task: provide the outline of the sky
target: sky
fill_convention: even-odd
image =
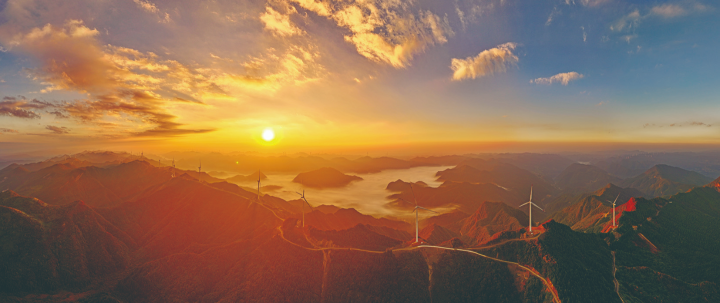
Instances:
[[[159,151],[184,150],[215,151],[219,150],[302,151],[392,150],[402,145],[441,152],[442,146],[467,151],[484,146],[513,146],[633,144],[720,146],[720,58],[720,5],[713,1],[637,1],[597,0],[521,1],[510,0],[402,1],[396,0],[352,1],[303,0],[244,1],[76,0],[0,0],[0,144],[5,149],[141,149]],[[270,127],[276,136],[268,143],[260,135]]]

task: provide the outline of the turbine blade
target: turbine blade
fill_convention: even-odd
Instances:
[[[617,201],[619,197],[619,193],[618,195],[613,203],[614,206]]]
[[[527,202],[517,207],[521,207],[528,204],[528,203],[532,203],[531,202]]]
[[[305,202],[311,209],[312,211],[313,208],[305,198],[304,197],[302,198]]]
[[[544,210],[534,203],[531,202],[531,205],[536,207],[542,211],[544,212]]]
[[[416,207],[419,208],[429,211],[436,213],[439,213],[437,212],[432,210],[419,206]]]
[[[413,205],[415,205],[407,201],[402,198],[397,198],[400,200],[409,204]]]
[[[410,183],[410,186],[411,190],[414,200],[415,205],[417,205],[417,202],[416,197],[414,193],[413,186],[412,188],[412,183]]]
[[[532,189],[533,185],[531,184],[530,199],[531,202],[532,200]]]

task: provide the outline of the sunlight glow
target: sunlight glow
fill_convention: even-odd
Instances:
[[[268,142],[272,141],[275,137],[275,135],[274,131],[270,128],[267,128],[263,131],[262,136],[263,140],[267,141]]]

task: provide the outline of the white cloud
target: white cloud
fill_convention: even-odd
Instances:
[[[549,85],[555,83],[560,83],[563,85],[568,85],[569,82],[580,79],[584,77],[584,75],[578,73],[573,71],[573,72],[564,73],[560,73],[550,77],[546,78],[538,78],[530,81],[530,83]]]
[[[656,6],[651,9],[652,14],[661,16],[667,18],[671,18],[681,16],[686,14],[687,12],[685,9],[677,5],[671,4],[666,4],[664,5]]]
[[[602,5],[611,1],[612,0],[580,0],[581,4],[585,6],[592,7],[596,7]],[[567,2],[569,0],[566,0],[566,4]]]
[[[545,24],[547,26],[549,26],[557,15],[560,15],[561,12],[556,8],[558,7],[554,7],[553,10],[548,17],[548,18]]]
[[[453,80],[457,81],[467,79],[473,79],[506,71],[508,66],[512,66],[517,64],[518,58],[512,51],[517,47],[516,43],[509,42],[481,52],[477,56],[464,59],[453,58],[451,62],[451,69],[454,71],[453,76]]]
[[[641,18],[641,16],[638,9],[621,18],[621,19],[615,22],[615,24],[611,25],[610,29],[614,31],[621,31],[625,29],[630,29],[637,25]]]

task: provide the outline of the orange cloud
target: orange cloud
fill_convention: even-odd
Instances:
[[[101,47],[95,38],[98,34],[97,30],[84,26],[82,21],[71,20],[61,28],[50,25],[33,29],[29,33],[18,35],[11,42],[14,51],[19,50],[41,60],[41,67],[29,71],[34,78],[50,85],[42,91],[64,90],[77,91],[89,95],[87,99],[64,103],[58,106],[60,110],[53,114],[59,117],[66,113],[70,116],[86,123],[106,124],[108,117],[119,117],[127,122],[128,128],[118,131],[141,136],[171,136],[212,131],[211,129],[182,129],[183,124],[175,122],[176,117],[164,110],[170,103],[178,101],[202,102],[193,97],[197,89],[214,89],[222,91],[202,75],[194,73],[180,63],[170,60],[160,61],[154,53],[144,53],[131,49],[109,45]],[[13,115],[23,115],[27,118],[37,117],[29,112],[15,111]],[[136,130],[138,124],[144,127],[140,130]]]
[[[344,36],[345,40],[355,46],[359,54],[373,61],[389,64],[397,68],[407,67],[415,54],[421,52],[428,46],[436,43],[442,44],[447,42],[447,37],[455,35],[449,25],[447,18],[442,19],[428,11],[418,13],[419,18],[409,11],[407,5],[399,2],[388,1],[334,2],[328,2],[309,0],[290,0],[303,8],[333,20],[337,25],[350,31],[350,34]]]
[[[54,134],[66,134],[70,132],[70,130],[66,127],[60,127],[49,125],[48,126],[47,124],[46,129],[51,131]]]
[[[41,116],[34,111],[35,110],[55,107],[55,105],[48,102],[36,100],[38,99],[28,100],[24,96],[12,97],[5,96],[0,103],[0,116],[8,116],[29,119],[35,119]]]
[[[298,28],[291,23],[288,15],[283,15],[276,11],[272,8],[268,6],[265,13],[260,16],[260,20],[264,23],[266,29],[272,32],[277,35],[282,36],[287,36],[298,35],[303,34],[303,31]],[[290,13],[294,13],[294,10],[290,12]]]

